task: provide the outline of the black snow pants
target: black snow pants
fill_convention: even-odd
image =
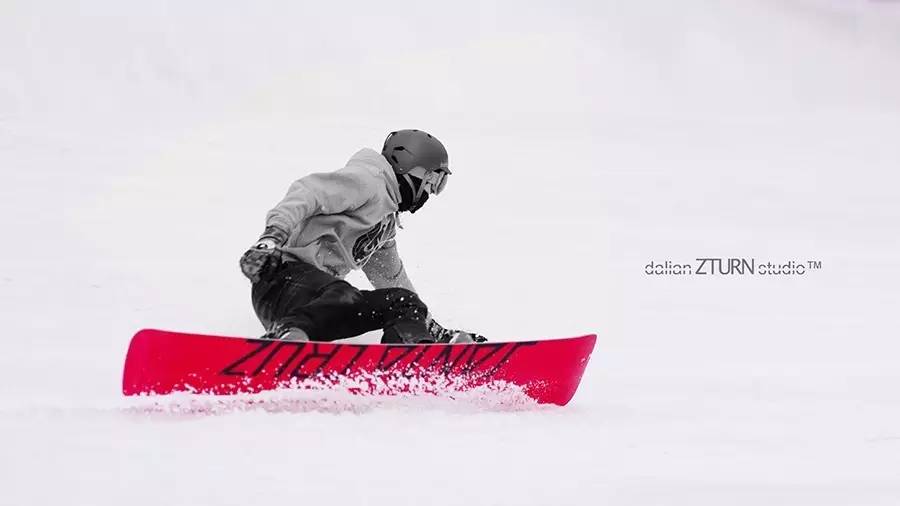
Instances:
[[[372,330],[384,329],[382,343],[411,343],[431,340],[426,324],[427,308],[414,292],[400,288],[375,289],[370,291],[357,289],[345,281],[329,274],[303,261],[285,261],[267,277],[252,285],[252,301],[256,314],[268,332],[276,328],[295,327],[304,330],[312,341],[330,341],[359,335]]]

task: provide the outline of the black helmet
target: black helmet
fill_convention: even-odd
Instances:
[[[401,175],[406,173],[415,167],[422,167],[429,171],[440,170],[450,175],[447,151],[441,142],[436,138],[424,131],[412,129],[391,132],[387,137],[383,147],[382,154],[387,160],[397,174]]]

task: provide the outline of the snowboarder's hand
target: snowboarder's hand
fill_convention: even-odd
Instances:
[[[281,263],[281,252],[279,248],[287,241],[289,234],[285,230],[273,225],[268,225],[259,240],[240,258],[240,266],[243,273],[254,284],[269,277]]]
[[[274,250],[276,249],[278,245],[274,239],[266,237],[268,238],[263,238],[258,241],[251,249]]]
[[[240,266],[244,275],[254,284],[267,277],[281,264],[281,253],[275,240],[271,238],[263,238],[246,251],[240,260]]]

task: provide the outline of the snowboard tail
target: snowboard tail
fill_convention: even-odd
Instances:
[[[311,388],[342,389],[359,394],[391,395],[466,391],[481,387],[498,388],[507,387],[519,389],[539,403],[566,405],[575,393],[595,343],[596,335],[536,341],[458,344],[420,344],[402,345],[296,342],[215,336],[146,329],[138,332],[132,339],[126,357],[123,378],[124,395],[163,394],[182,391],[213,394],[251,393],[280,388]]]

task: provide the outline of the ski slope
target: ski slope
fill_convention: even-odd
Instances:
[[[0,504],[23,505],[445,504],[450,505],[891,505],[900,503],[900,380],[897,308],[900,206],[900,4],[886,1],[836,0],[569,2],[393,2],[65,2],[5,0],[0,5],[0,324]],[[489,409],[464,400],[323,398],[280,393],[253,399],[169,398],[159,403],[120,396],[121,368],[129,337],[142,326],[237,336],[260,333],[237,260],[262,230],[265,214],[297,176],[339,168],[360,146],[379,147],[388,130],[428,129],[447,144],[454,173],[444,193],[404,222],[397,243],[418,292],[445,326],[475,330],[497,341],[599,334],[598,344],[580,390],[568,408]],[[822,263],[802,276],[656,276],[643,273],[648,262],[693,262],[701,256]]]

